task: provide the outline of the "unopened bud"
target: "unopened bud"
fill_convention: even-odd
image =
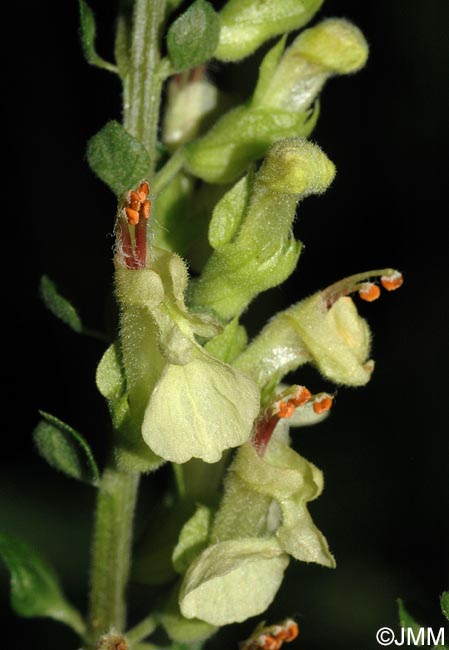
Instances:
[[[306,140],[291,139],[279,142],[274,145],[261,169],[260,176],[261,182],[274,191],[290,194],[296,194],[305,197],[312,194],[321,194],[328,188],[335,176],[335,166],[318,146]]]
[[[298,29],[307,23],[321,6],[323,0],[263,0],[229,0],[220,12],[221,27],[219,44],[215,54],[216,58],[227,61],[236,61],[249,55],[267,40],[283,33]]]

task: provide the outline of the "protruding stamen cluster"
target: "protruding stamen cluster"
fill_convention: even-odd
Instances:
[[[151,202],[149,198],[150,187],[148,181],[142,181],[136,191],[131,189],[127,194],[125,202],[119,215],[119,233],[118,231],[120,259],[127,268],[131,269],[146,268],[146,257],[147,221],[149,218],[151,210]]]
[[[260,456],[263,455],[273,432],[276,426],[281,419],[287,419],[293,416],[297,408],[303,407],[306,404],[312,404],[313,411],[318,415],[330,409],[334,399],[326,393],[320,393],[314,396],[305,386],[292,386],[267,407],[262,417],[258,420],[253,438],[253,443]]]
[[[303,386],[299,386],[295,394],[286,401],[281,400],[275,404],[275,408],[278,408],[275,414],[279,418],[288,418],[292,416],[297,407],[299,407],[303,405],[311,399],[312,395],[308,389]]]
[[[379,298],[381,291],[379,285],[371,278],[379,278],[381,286],[388,291],[392,291],[397,289],[402,286],[404,280],[400,272],[393,269],[382,269],[354,275],[332,285],[322,292],[328,310],[339,298],[358,292],[360,298],[367,302],[373,302]]]
[[[278,624],[267,627],[257,628],[254,634],[241,645],[241,650],[279,650],[284,642],[291,642],[299,635],[299,629],[297,623],[291,619],[288,619]]]

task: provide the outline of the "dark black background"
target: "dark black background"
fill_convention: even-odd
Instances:
[[[373,328],[376,369],[371,383],[361,390],[340,389],[331,418],[320,427],[295,433],[295,447],[325,471],[326,490],[311,512],[327,537],[339,565],[335,572],[311,565],[292,564],[270,618],[294,614],[300,622],[301,636],[295,647],[314,649],[372,650],[376,628],[396,625],[396,597],[403,596],[420,619],[439,628],[438,594],[449,586],[448,511],[448,314],[446,222],[448,181],[446,169],[449,47],[447,33],[449,6],[446,0],[326,0],[321,16],[347,16],[362,28],[372,48],[369,63],[360,74],[331,81],[323,93],[321,117],[313,137],[336,164],[339,174],[327,194],[301,204],[296,234],[306,245],[297,271],[285,286],[260,297],[246,318],[254,333],[273,312],[343,276],[365,269],[393,266],[404,271],[405,287],[371,305],[359,306]],[[104,448],[105,406],[93,388],[94,368],[102,353],[103,344],[76,336],[46,313],[36,294],[39,275],[47,272],[76,304],[88,326],[102,327],[105,299],[110,290],[114,197],[90,172],[85,161],[85,141],[110,118],[120,118],[119,82],[110,74],[88,67],[82,60],[77,35],[77,2],[56,0],[8,7],[3,25],[3,161],[9,176],[3,186],[2,265],[4,398],[0,490],[0,528],[27,538],[50,557],[63,577],[68,595],[83,608],[93,496],[90,490],[53,473],[34,453],[30,436],[40,408],[54,413],[84,433],[100,457]],[[1,622],[10,648],[77,648],[76,638],[60,626],[43,621],[23,621],[9,614],[6,573],[1,570]],[[102,53],[111,49],[114,4],[91,0],[98,16]],[[251,627],[253,621],[239,629],[227,628],[209,647],[233,648]],[[324,382],[309,370],[298,378],[319,391]],[[218,79],[224,75],[217,64],[210,74]],[[246,79],[233,68],[236,84]]]

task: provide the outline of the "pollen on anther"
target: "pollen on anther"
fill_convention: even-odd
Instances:
[[[295,405],[292,400],[287,401],[289,402],[282,402],[284,401],[279,402],[278,408],[279,408],[277,415],[281,418],[287,418],[291,417],[294,413],[296,408]]]
[[[401,273],[396,271],[396,272],[389,276],[381,276],[381,282],[382,286],[388,291],[393,291],[401,287],[404,281],[403,277]]]
[[[128,207],[125,207],[125,211],[129,224],[133,225],[137,225],[139,222],[139,213],[138,211]]]
[[[292,621],[289,625],[286,632],[285,641],[289,642],[295,639],[299,634],[299,630],[298,626],[296,622]]]
[[[294,405],[298,407],[303,405],[308,401],[310,400],[312,395],[311,393],[306,387],[302,386],[303,387],[300,387],[296,395],[291,400]]]
[[[330,410],[331,407],[333,402],[332,398],[328,396],[326,396],[321,399],[314,402],[313,407],[314,412],[319,415],[320,414],[326,411]]]
[[[129,207],[133,210],[138,211],[140,208],[140,200],[139,196],[135,191],[131,190],[129,193],[129,199],[128,197]]]
[[[380,295],[380,290],[378,286],[373,283],[365,283],[363,287],[359,290],[359,294],[360,298],[368,302],[372,302],[378,299]]]
[[[147,199],[149,192],[149,185],[147,181],[143,181],[139,186],[137,193],[139,197],[141,203],[145,203],[143,202]]]

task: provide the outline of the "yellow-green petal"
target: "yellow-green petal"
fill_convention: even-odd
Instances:
[[[264,539],[251,538],[221,542],[206,549],[190,567],[181,586],[180,597],[180,607],[182,614],[188,618],[196,617],[218,626],[239,622],[263,612],[271,603],[282,581],[284,572],[290,560],[274,538]]]

